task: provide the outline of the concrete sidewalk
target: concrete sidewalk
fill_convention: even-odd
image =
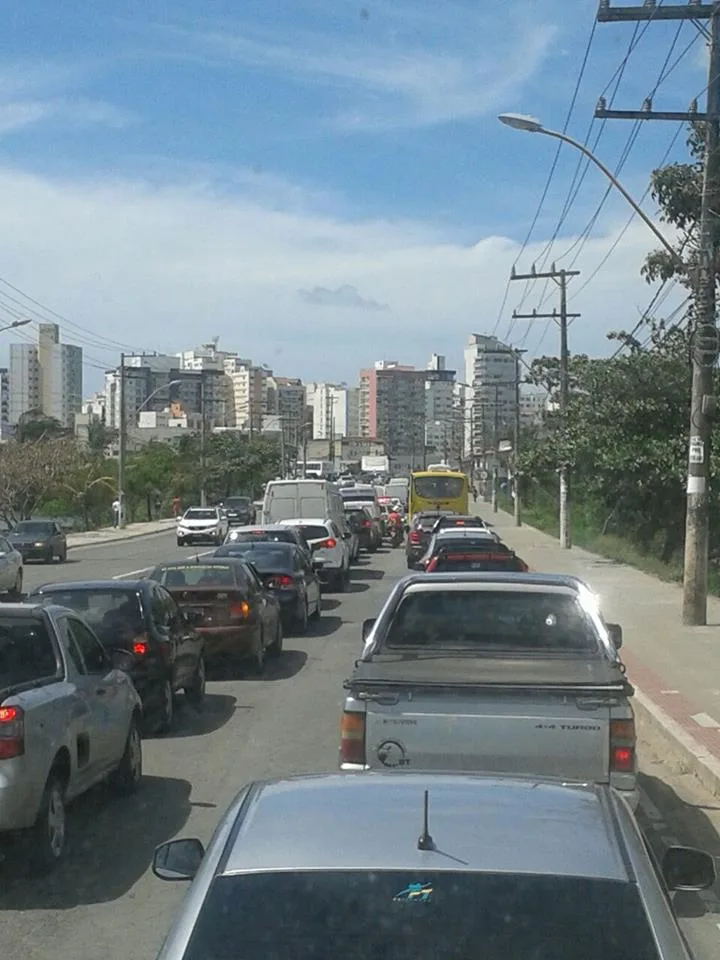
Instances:
[[[156,521],[133,523],[122,529],[111,527],[106,527],[90,531],[68,534],[67,539],[68,549],[73,549],[149,536],[172,531],[176,526],[176,521],[170,517]]]
[[[512,516],[501,510],[494,514],[488,504],[479,504],[476,510],[534,570],[572,574],[584,579],[600,596],[605,619],[622,624],[624,635],[622,657],[627,666],[629,678],[638,691],[635,704],[638,721],[654,726],[678,762],[687,765],[714,794],[720,795],[720,598],[710,598],[708,604],[708,625],[704,627],[684,627],[681,621],[681,590],[678,585],[661,581],[634,568],[575,547],[570,550],[561,550],[558,540],[529,526],[516,527]]]

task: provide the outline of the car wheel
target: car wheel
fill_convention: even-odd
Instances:
[[[142,778],[142,744],[140,728],[137,719],[133,716],[130,726],[123,756],[118,766],[110,776],[109,783],[112,789],[120,795],[128,795],[134,792],[138,787]]]
[[[191,684],[185,688],[185,696],[188,702],[199,706],[204,701],[206,690],[206,670],[204,657],[200,656],[196,669],[195,675]]]
[[[264,637],[261,633],[260,641],[258,648],[254,653],[252,657],[252,661],[253,673],[257,676],[262,676],[265,669],[266,653],[266,649],[264,641]]]
[[[183,547],[184,545],[184,541],[179,538],[177,538],[177,546],[179,547]]]
[[[307,601],[306,598],[303,602],[302,612],[296,616],[294,625],[296,632],[303,634],[307,632],[308,628],[309,614]]]
[[[14,586],[9,592],[9,596],[11,600],[21,600],[23,591],[23,571],[21,568],[18,572]]]
[[[283,635],[282,624],[278,618],[278,621],[275,639],[268,649],[268,654],[273,657],[277,657],[281,655],[283,648]],[[305,621],[307,629],[307,607],[306,610],[306,619]]]
[[[67,562],[67,546],[64,546],[61,551],[59,555],[59,563],[63,563]]]
[[[36,822],[28,832],[28,839],[31,845],[29,856],[32,871],[39,874],[51,872],[61,860],[65,852],[67,835],[67,822],[65,804],[65,783],[57,772],[51,771],[44,789]]]
[[[347,580],[346,575],[344,570],[341,570],[337,576],[335,582],[335,588],[337,592],[344,593],[346,589],[347,584]]]
[[[321,594],[318,594],[318,598],[317,600],[315,609],[311,617],[314,620],[319,620],[321,616],[322,605],[322,601]]]
[[[161,697],[161,704],[159,709],[159,713],[155,728],[155,733],[166,733],[170,728],[172,724],[174,713],[174,700],[172,687],[170,681],[166,680],[162,686]]]

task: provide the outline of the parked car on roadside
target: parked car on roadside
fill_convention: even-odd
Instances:
[[[0,594],[12,600],[21,600],[23,591],[23,580],[24,572],[22,555],[4,535],[0,535]]]
[[[130,658],[126,651],[106,651],[87,623],[72,611],[52,604],[10,604],[0,608],[0,837],[20,832],[27,843],[27,859],[37,871],[49,871],[61,860],[66,848],[67,835],[66,804],[101,781],[107,781],[119,794],[135,791],[142,777],[141,700],[124,668]]]
[[[229,529],[228,519],[221,507],[190,507],[177,522],[177,546],[184,546],[194,544],[209,543],[219,545],[223,543]]]
[[[64,531],[60,524],[52,520],[29,520],[20,522],[8,533],[8,539],[14,548],[20,552],[24,561],[31,560],[41,560],[47,563],[51,563],[56,559],[60,562],[65,562],[67,558],[67,539]]]
[[[241,558],[228,556],[216,558],[211,556],[197,561],[176,561],[157,565],[147,577],[161,584],[171,595],[183,612],[192,616],[197,630],[205,642],[206,661],[251,662],[257,675],[264,671],[266,655],[277,656],[282,652],[283,636],[280,606],[276,597],[263,584],[253,569]]]
[[[158,960],[302,958],[393,958],[397,960],[463,960],[467,958],[545,960],[690,960],[690,953],[673,913],[669,890],[708,890],[716,879],[713,857],[697,849],[671,846],[658,866],[650,855],[631,812],[611,788],[536,778],[396,774],[389,771],[366,776],[318,775],[252,783],[242,789],[218,825],[207,851],[199,838],[179,838],[159,845],[153,857],[153,873],[163,881],[194,880],[159,953]]]
[[[332,519],[310,519],[298,518],[283,521],[282,525],[297,529],[304,538],[314,557],[322,561],[322,567],[318,570],[321,581],[328,584],[331,588],[340,592],[344,592],[350,580],[351,548],[349,543],[351,535],[349,531],[343,532]]]
[[[89,624],[107,651],[119,648],[129,651],[132,658],[127,668],[142,699],[145,729],[155,732],[165,732],[172,726],[175,695],[183,690],[189,703],[200,704],[205,696],[205,668],[203,639],[195,626],[192,618],[183,613],[165,588],[147,579],[52,583],[35,589],[28,597],[28,602],[62,605],[75,611]]]
[[[292,543],[258,540],[251,540],[246,542],[227,543],[213,552],[213,557],[239,557],[251,564],[267,589],[273,592],[280,604],[284,628],[304,633],[308,628],[308,620],[321,617],[321,592],[318,571],[324,563],[318,557],[309,558],[307,551]]]

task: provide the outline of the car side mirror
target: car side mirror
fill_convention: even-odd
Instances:
[[[134,664],[134,657],[129,651],[123,648],[115,648],[109,652],[110,658],[113,668],[128,673],[131,671]]]
[[[716,875],[713,857],[703,851],[694,848],[681,846],[671,846],[666,851],[662,861],[662,874],[669,891],[698,891],[710,888],[715,883]]]
[[[362,624],[362,639],[364,643],[367,640],[374,627],[376,622],[376,618],[371,618],[369,619],[365,619]]]
[[[170,881],[184,881],[191,880],[195,877],[202,862],[205,853],[203,845],[197,838],[171,840],[160,845],[154,851],[152,866],[152,872],[160,879]]]
[[[623,642],[623,633],[621,625],[614,623],[607,623],[606,628],[611,642],[615,648],[619,650],[622,646]]]

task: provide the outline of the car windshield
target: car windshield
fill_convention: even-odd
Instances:
[[[189,587],[235,587],[237,583],[234,567],[230,565],[193,563],[183,565],[163,566],[156,567],[149,577],[170,589]]]
[[[183,956],[185,960],[292,960],[303,958],[321,960],[471,960],[661,960],[636,885],[623,881],[535,875],[462,872],[348,871],[285,872],[222,876],[214,880]]]
[[[187,511],[184,516],[184,520],[217,520],[217,511],[214,509],[192,509]]]
[[[70,608],[80,614],[93,629],[103,645],[109,647],[118,646],[118,640],[132,639],[145,631],[145,620],[139,596],[135,589],[83,589],[64,586],[59,589],[48,589],[30,598],[31,600],[55,604]]]
[[[46,625],[42,618],[35,616],[26,618],[0,617],[0,691],[13,686],[58,676],[60,664]]]
[[[51,535],[53,531],[53,525],[47,522],[31,521],[24,521],[17,524],[11,534],[34,536],[35,537],[42,537]]]
[[[417,496],[429,500],[451,500],[459,498],[463,494],[465,487],[465,481],[462,477],[442,476],[427,476],[425,477],[415,477],[414,482],[414,490]]]
[[[250,498],[245,497],[233,497],[227,498],[224,502],[224,507],[231,509],[239,509],[243,510],[248,508],[251,504]]]
[[[434,649],[467,650],[486,655],[520,655],[597,656],[600,652],[599,639],[591,620],[576,596],[563,592],[511,589],[462,589],[454,585],[446,589],[407,590],[392,618],[386,641],[387,648],[414,647],[430,647]]]

